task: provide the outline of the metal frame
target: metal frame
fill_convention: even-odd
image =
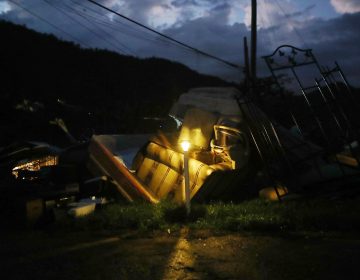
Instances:
[[[254,145],[263,163],[268,176],[272,182],[279,181],[295,187],[298,176],[298,168],[303,164],[310,165],[318,174],[319,181],[337,180],[349,177],[347,170],[336,155],[343,147],[348,147],[351,155],[359,164],[359,158],[352,147],[351,142],[359,140],[359,127],[350,119],[349,112],[356,105],[356,101],[344,74],[339,65],[335,61],[335,67],[331,69],[320,66],[311,49],[302,49],[289,45],[281,45],[271,54],[263,57],[277,86],[282,89],[277,74],[282,70],[289,70],[300,89],[300,92],[285,95],[283,91],[279,91],[280,98],[284,100],[287,108],[283,108],[287,113],[293,125],[304,139],[290,147],[279,130],[280,126],[275,122],[265,118],[256,108],[251,99],[255,94],[248,96],[242,101],[238,100],[239,108],[245,107],[250,114],[248,122],[254,124],[249,130]],[[318,158],[325,158],[335,155],[334,160],[339,172],[340,176],[336,178],[330,178],[323,174]],[[314,79],[314,84],[306,88],[298,72],[299,66],[314,65],[320,77]],[[310,128],[313,124],[321,142],[322,150],[311,154],[311,145]],[[294,160],[291,154],[300,149],[308,149],[310,156],[301,160]],[[294,99],[299,99],[301,95],[307,110],[303,112],[296,111],[293,105]],[[315,96],[320,100],[320,104],[313,104],[311,99]]]

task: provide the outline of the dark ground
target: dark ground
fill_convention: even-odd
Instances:
[[[1,251],[1,273],[4,279],[196,279],[359,279],[358,265],[360,260],[360,237],[355,235],[324,234],[320,232],[311,234],[304,233],[280,235],[220,232],[204,230],[193,230],[184,228],[177,232],[155,232],[143,234],[136,232],[93,232],[85,231],[66,233],[43,231],[26,231],[14,233],[2,233]]]

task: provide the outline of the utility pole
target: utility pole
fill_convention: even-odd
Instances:
[[[256,62],[257,42],[257,0],[252,0],[252,7],[251,12],[252,10],[251,19],[251,74],[252,86],[254,87],[256,80]]]

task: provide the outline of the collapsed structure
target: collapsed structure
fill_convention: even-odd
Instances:
[[[256,171],[250,161],[253,152],[250,146],[250,140],[244,124],[244,116],[235,100],[241,95],[235,88],[200,88],[191,90],[180,97],[171,110],[170,115],[178,125],[178,129],[171,133],[159,133],[150,137],[146,135],[125,135],[111,136],[107,135],[95,136],[91,139],[89,147],[90,157],[90,162],[89,166],[94,172],[110,176],[124,197],[131,201],[141,198],[152,202],[156,202],[162,199],[169,199],[179,203],[184,200],[184,155],[179,144],[183,140],[188,140],[191,144],[189,166],[191,198],[204,199],[231,197],[239,187],[233,180],[239,179],[229,174],[233,172],[243,178]]]
[[[94,136],[91,140],[89,150],[91,159],[90,164],[93,171],[111,177],[120,193],[130,202],[139,198],[154,202],[165,198],[179,203],[184,201],[184,157],[179,145],[184,139],[190,141],[191,147],[189,166],[191,198],[199,201],[217,199],[239,200],[257,192],[260,188],[272,186],[278,200],[289,189],[296,192],[349,185],[356,185],[359,180],[359,161],[358,144],[359,138],[358,113],[356,109],[356,101],[352,96],[351,90],[339,65],[332,69],[320,67],[311,49],[304,50],[288,45],[279,46],[271,55],[264,57],[276,84],[280,87],[278,72],[289,70],[298,89],[285,93],[281,90],[277,91],[278,96],[270,96],[277,99],[285,117],[288,121],[286,126],[277,122],[274,118],[264,113],[254,101],[254,96],[246,95],[233,88],[198,88],[181,95],[168,114],[176,121],[178,129],[171,133],[159,133],[149,138],[145,136]],[[304,71],[303,67],[312,66],[318,75],[308,87],[300,78],[299,71]],[[261,102],[269,101],[269,96],[261,96]],[[135,154],[138,146],[143,147]]]
[[[280,82],[276,72],[289,68],[298,88],[292,92],[276,91],[271,95],[267,92],[261,96],[255,96],[251,89],[245,93],[233,88],[195,88],[181,95],[169,112],[172,129],[165,129],[152,135],[94,135],[88,143],[78,144],[63,150],[39,143],[30,142],[0,149],[0,170],[3,175],[10,174],[16,182],[31,182],[32,188],[31,197],[40,197],[39,205],[44,206],[44,201],[73,197],[103,197],[104,189],[97,184],[99,178],[108,182],[106,188],[111,189],[112,194],[128,201],[144,200],[155,203],[165,199],[180,204],[185,200],[184,152],[179,145],[184,139],[191,144],[188,163],[190,198],[197,201],[226,200],[237,201],[257,196],[260,189],[270,187],[270,193],[265,192],[269,198],[280,199],[288,193],[305,193],[341,191],[357,187],[360,183],[359,170],[359,147],[360,119],[356,99],[352,95],[351,90],[338,64],[334,69],[321,68],[310,50],[303,50],[286,45],[276,49],[272,55],[264,57],[278,86]],[[315,65],[320,78],[316,78],[313,85],[305,86],[297,72],[298,67]],[[271,106],[259,106],[265,103],[276,104],[278,112]],[[28,193],[29,187],[21,188],[20,192]]]

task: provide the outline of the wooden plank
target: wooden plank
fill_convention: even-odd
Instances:
[[[118,185],[121,189],[121,193],[130,201],[140,199],[138,198],[144,199],[152,203],[158,203],[159,201],[134,175],[118,160],[114,156],[112,152],[94,138],[92,138],[89,147],[89,151],[92,158],[96,160],[97,165],[101,166],[101,169],[105,170],[107,174],[106,175],[110,176]]]

